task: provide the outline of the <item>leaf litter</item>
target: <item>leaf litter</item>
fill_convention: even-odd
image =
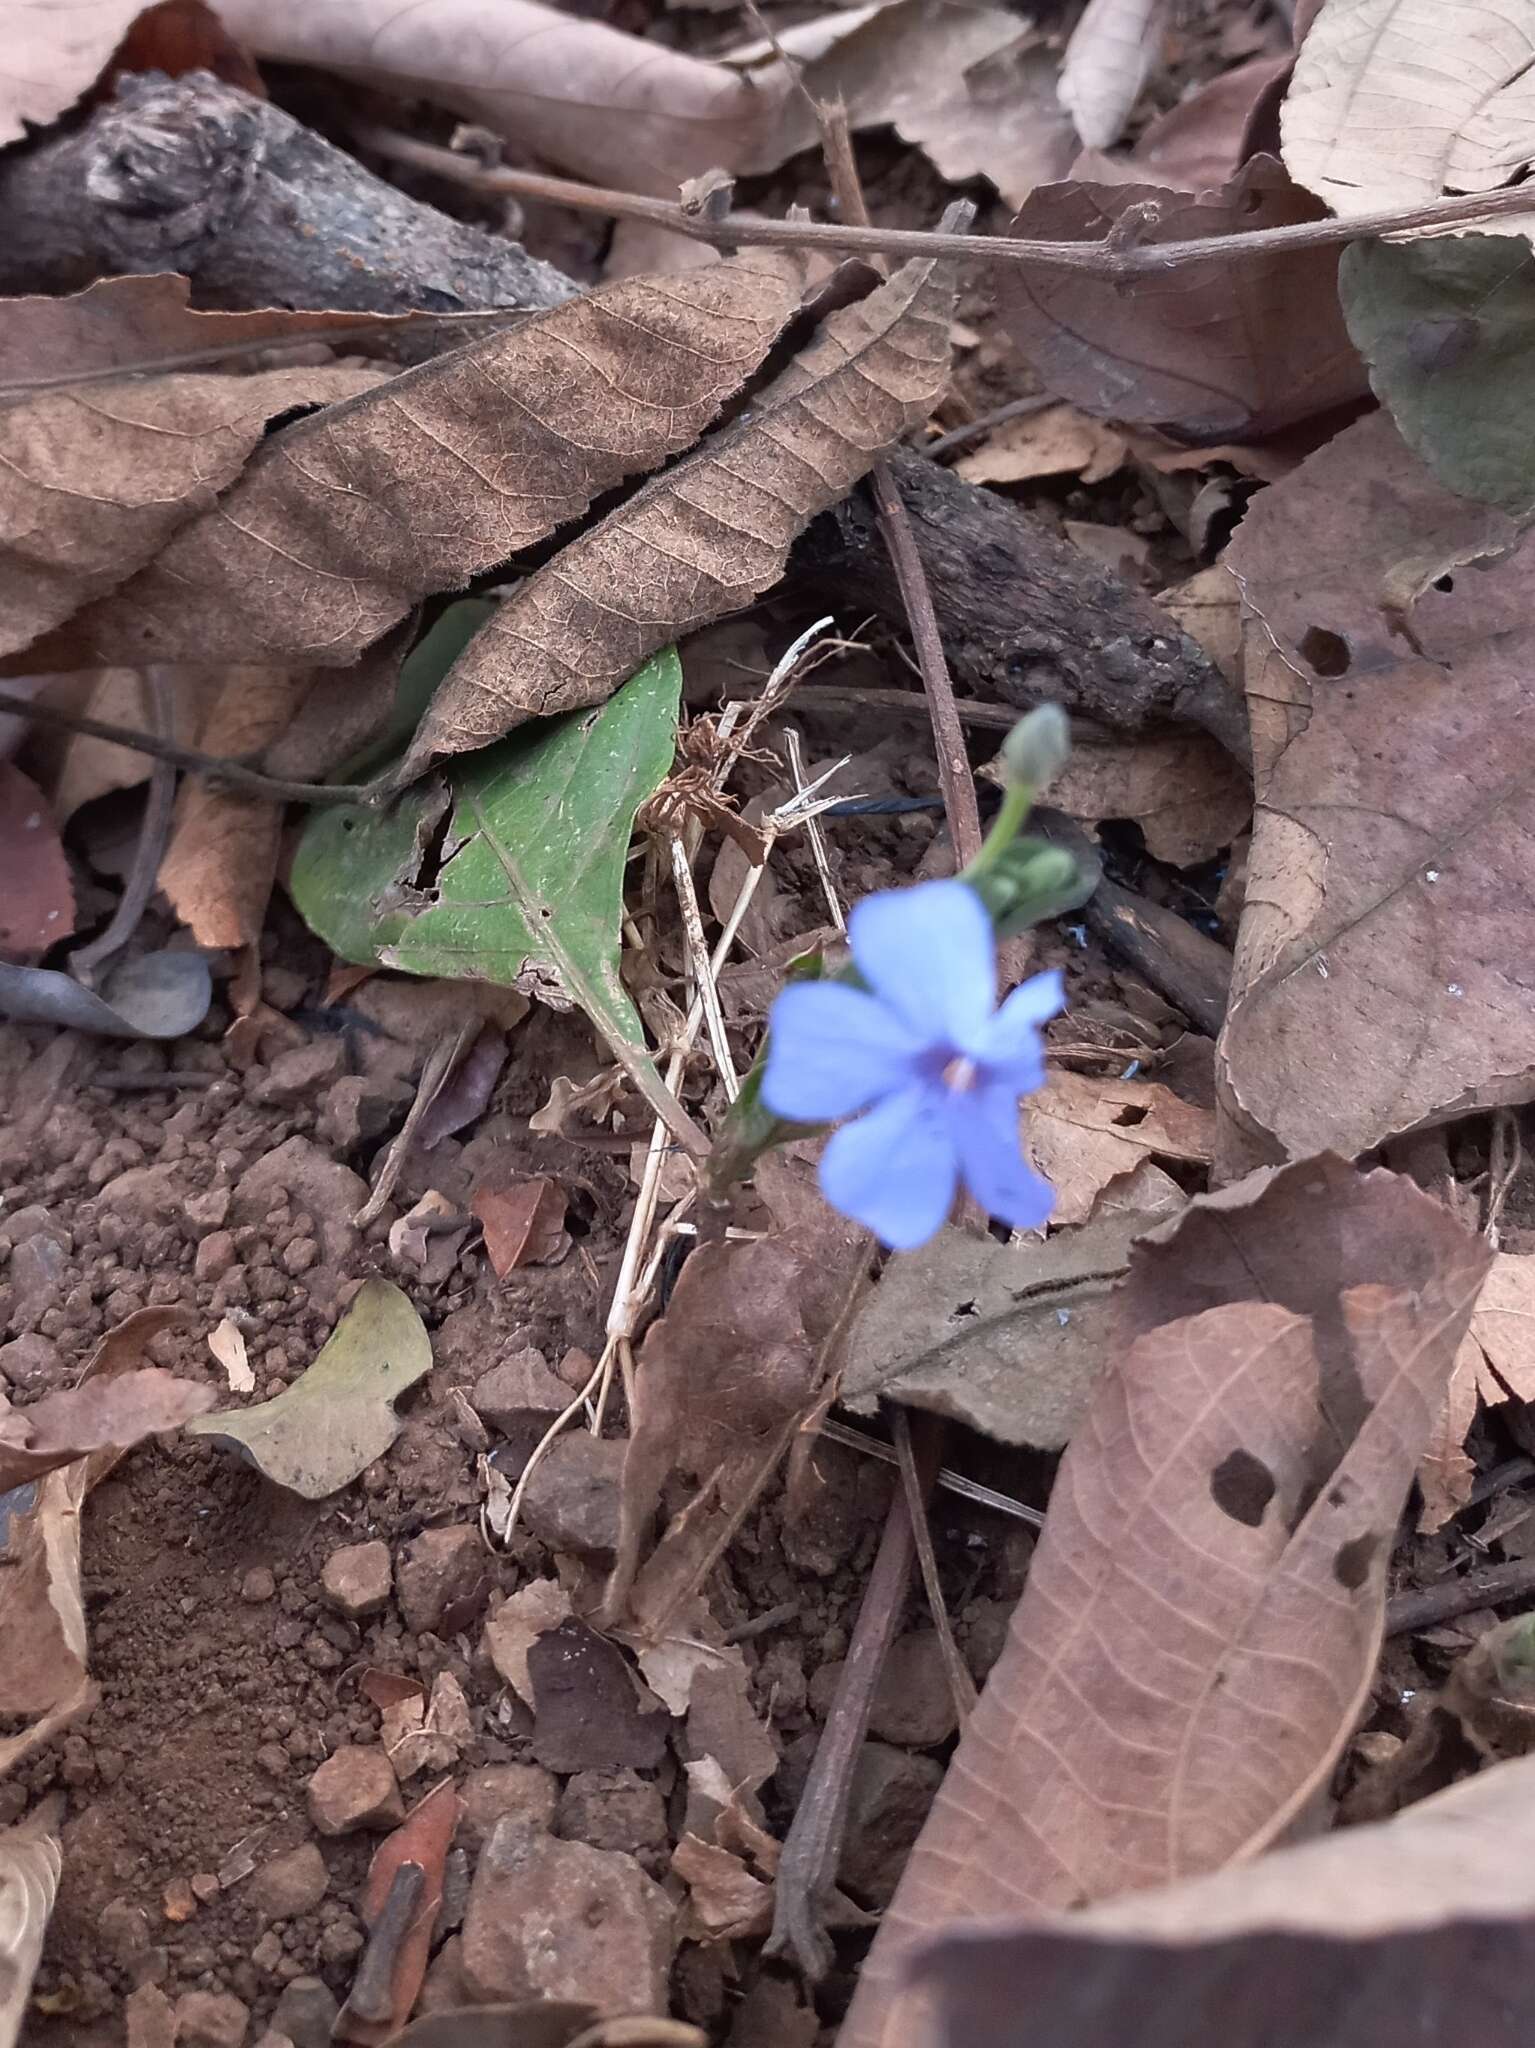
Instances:
[[[12,664],[192,663],[177,739],[292,779],[424,774],[391,808],[318,811],[289,867],[270,798],[191,776],[129,977],[157,958],[202,979],[196,1024],[236,951],[239,1074],[222,1012],[184,1046],[92,1047],[64,1093],[17,1033],[17,1198],[163,1203],[154,1271],[193,1287],[251,1405],[197,1418],[171,1454],[138,1450],[129,1484],[175,1467],[190,1594],[160,1633],[192,1642],[177,1707],[244,1608],[282,1593],[259,1711],[274,1713],[290,1662],[333,1715],[291,1757],[441,1783],[355,1895],[345,1845],[326,1850],[332,1904],[282,1951],[346,2000],[337,2036],[382,2044],[419,1999],[454,2019],[503,1940],[480,1851],[500,1823],[533,1843],[671,1873],[677,2039],[727,2026],[734,1991],[785,1899],[809,1895],[839,1932],[836,1855],[807,1888],[800,1837],[819,1800],[847,1801],[843,1880],[880,1905],[942,1773],[888,1718],[850,1724],[847,1673],[867,1655],[858,1597],[885,1601],[913,1714],[935,1682],[950,1730],[1001,1646],[842,2039],[906,2042],[884,1999],[891,1951],[973,1902],[992,1907],[997,1871],[1037,1916],[963,1983],[1049,2014],[1052,1991],[1112,1955],[1141,2028],[1160,2000],[1181,2017],[1262,1965],[1268,1908],[1242,1897],[1336,1883],[1379,1917],[1335,1944],[1341,1968],[1402,1949],[1393,1862],[1360,1832],[1224,1872],[1341,1768],[1363,1812],[1400,1733],[1394,1685],[1460,1732],[1442,1775],[1521,1753],[1528,1640],[1516,1621],[1394,1638],[1377,1672],[1383,1588],[1463,1618],[1476,1598],[1525,1597],[1526,1170],[1501,1115],[1535,1091],[1518,1032],[1520,545],[1529,503],[1518,365],[1528,337],[1519,217],[1501,235],[1311,243],[1341,166],[1396,198],[1488,189],[1520,175],[1535,152],[1515,60],[1486,117],[1464,111],[1478,0],[1426,45],[1434,150],[1415,159],[1392,107],[1409,0],[1331,0],[1296,12],[1304,51],[1282,124],[1287,179],[1270,148],[1289,59],[1272,23],[1173,21],[1140,0],[1096,0],[1045,32],[1023,17],[920,0],[812,19],[780,32],[813,97],[842,92],[951,179],[983,176],[1023,208],[1016,234],[1108,239],[1074,265],[967,266],[954,282],[927,255],[805,311],[799,258],[757,246],[670,276],[572,294],[555,310],[401,373],[332,358],[350,345],[387,362],[422,324],[324,314],[192,309],[182,282],[104,279],[73,301],[21,300],[0,349],[14,448]],[[867,1243],[836,1231],[803,1182],[812,1144],[723,1207],[701,1164],[785,965],[874,888],[946,872],[926,748],[873,740],[905,679],[881,626],[818,656],[843,665],[790,711],[804,758],[857,754],[860,809],[791,830],[819,802],[771,709],[665,649],[766,593],[736,648],[771,648],[805,566],[864,527],[858,478],[902,437],[971,416],[976,443],[936,502],[962,541],[938,595],[974,576],[969,625],[945,629],[979,734],[1054,689],[1052,662],[1092,659],[1110,725],[1124,659],[1114,592],[1159,588],[1168,617],[1207,644],[1252,717],[1252,782],[1232,720],[1224,752],[1182,726],[1084,726],[1052,797],[1107,883],[1035,945],[1070,971],[1050,1080],[1024,1130],[1059,1199],[1049,1234],[1008,1243],[957,1226],[878,1271]],[[719,26],[671,23],[663,41],[527,6],[396,19],[369,1],[234,13],[262,47],[516,127],[519,148],[631,191],[726,171],[777,165],[815,138],[773,47],[717,51]],[[70,1798],[110,1817],[77,1532],[85,1475],[133,1433],[90,1382],[61,1393],[55,1337],[135,1273],[17,1241],[10,1273],[21,1350],[0,1353],[18,1400],[0,1429],[20,1457],[67,1457],[8,1495],[6,1653],[25,1639],[0,1740],[29,1758],[64,1729]],[[917,1516],[925,1599],[912,1627],[872,1525],[884,1511],[880,1468],[813,1441],[838,1399],[909,1452],[902,1501],[933,1465],[984,1505]],[[126,858],[46,750],[21,761],[62,825],[47,905],[103,923]],[[164,1923],[173,1968],[235,1925],[251,1813],[167,1874],[187,1912]],[[101,1027],[113,1011],[49,960],[35,920],[9,986],[13,1013]],[[520,985],[538,1006],[420,1039],[381,999]],[[1426,1936],[1449,1999],[1466,1944],[1459,1878],[1424,1848]],[[262,1568],[197,1561],[223,1500],[262,1499]],[[204,1973],[281,2034],[277,1950]],[[285,1493],[326,1502],[324,1599],[292,1567]],[[1041,645],[1026,634],[977,662],[969,642],[1021,586],[1047,608]],[[558,1921],[593,2000],[561,2038],[636,1998],[601,1983],[579,1910]],[[1327,1985],[1288,1971],[1275,2011],[1244,1995],[1239,2019],[1293,2033]],[[372,974],[339,980],[269,892],[279,870],[316,928]],[[1290,229],[1261,253],[1148,260],[1158,242]],[[1307,1154],[1389,1149],[1434,1195]],[[218,1759],[284,1772],[243,1704]],[[101,1633],[113,1719],[132,1718],[114,1606]],[[77,1108],[129,1139],[86,1179]],[[1093,583],[1032,537],[1049,526],[1102,553]],[[922,225],[909,183],[881,174],[875,220]],[[1058,1449],[1065,1455],[1028,1570],[999,1512],[1038,1522]],[[740,2007],[797,2040],[809,2015],[763,1991]],[[275,1118],[286,1168],[260,1195],[243,1184]],[[175,1399],[211,1405],[216,1374],[200,1339]],[[93,1982],[68,1888],[52,1942]],[[772,216],[807,195],[801,165],[748,202]],[[199,1707],[173,1745],[198,1788]],[[1485,1242],[1453,1220],[1481,1176]],[[985,435],[987,407],[1054,401]],[[844,1746],[846,1779],[811,1776],[821,1746]],[[731,204],[728,179],[701,177],[687,203]],[[44,1956],[44,2011],[77,1995]],[[179,2014],[149,1985],[135,2030]],[[159,1557],[132,1574],[132,1600],[157,1598]]]

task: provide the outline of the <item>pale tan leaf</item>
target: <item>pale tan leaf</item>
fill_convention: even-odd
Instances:
[[[1156,859],[1181,867],[1199,865],[1229,845],[1250,823],[1253,799],[1250,781],[1228,752],[1209,736],[1189,729],[1143,735],[1131,742],[1103,733],[1075,739],[1070,757],[1050,788],[1051,807],[1093,824],[1116,818],[1131,819],[1141,827],[1147,850]]]
[[[443,679],[399,773],[401,782],[418,776],[434,759],[485,745],[527,720],[602,702],[658,648],[751,602],[781,576],[793,539],[815,514],[836,503],[903,432],[925,417],[948,381],[953,278],[948,265],[922,259],[907,264],[868,298],[833,315],[809,348],[771,385],[740,422],[712,438],[567,547],[505,602]]]
[[[1418,1475],[1425,1500],[1418,1526],[1425,1533],[1438,1529],[1469,1500],[1476,1470],[1463,1445],[1476,1413],[1478,1398],[1491,1408],[1513,1397],[1524,1403],[1535,1400],[1535,1255],[1499,1253],[1494,1257],[1462,1342],[1447,1397]]]
[[[1160,1082],[1078,1074],[1063,1069],[1052,1071],[1044,1088],[1026,1100],[1023,1113],[1024,1150],[1034,1166],[1057,1192],[1052,1224],[1061,1227],[1086,1221],[1101,1194],[1150,1157],[1208,1164],[1214,1148],[1216,1129],[1214,1114],[1182,1099]]]
[[[1508,737],[1525,731],[1535,703],[1535,636],[1528,602],[1530,543],[1478,573],[1458,573],[1424,595],[1413,616],[1425,657],[1405,647],[1383,605],[1387,578],[1403,558],[1510,536],[1507,516],[1453,497],[1434,482],[1382,412],[1359,421],[1254,501],[1226,557],[1256,618],[1245,659],[1259,799],[1229,1007],[1218,1048],[1223,1105],[1241,1128],[1266,1134],[1292,1156],[1331,1146],[1353,1156],[1448,1110],[1526,1100],[1535,1090],[1535,1017],[1523,968],[1525,891],[1535,800],[1527,751]]]
[[[1234,577],[1225,565],[1217,562],[1184,582],[1160,592],[1156,601],[1172,614],[1179,625],[1200,645],[1234,688],[1240,692],[1242,679],[1241,660],[1242,636],[1240,592]]]
[[[221,789],[200,778],[184,780],[158,880],[174,910],[202,946],[230,949],[254,943],[259,937],[276,869],[282,823],[282,806],[258,798]],[[255,754],[285,730],[308,683],[302,670],[233,669],[218,688],[197,744],[207,753],[236,759]]]
[[[236,486],[127,586],[73,624],[69,639],[187,661],[301,660],[318,664],[347,664],[427,593],[456,587],[583,513],[596,495],[688,446],[759,361],[798,302],[799,265],[773,252],[748,252],[685,278],[614,283],[404,374],[370,397],[335,407],[269,438]]]
[[[1108,149],[1118,140],[1155,59],[1166,14],[1166,0],[1089,0],[1067,44],[1060,72],[1059,97],[1072,117],[1083,145],[1091,149]]]
[[[229,1389],[232,1393],[249,1393],[255,1390],[255,1376],[249,1364],[244,1336],[232,1319],[224,1317],[208,1338],[209,1349],[224,1371]]]
[[[0,146],[23,138],[29,126],[44,127],[80,99],[98,79],[132,22],[145,8],[146,0],[30,0],[9,10],[3,54],[0,58]]]
[[[386,374],[378,369],[330,367],[267,371],[246,377],[187,374],[91,385],[75,391],[45,393],[0,411],[0,653],[20,649],[147,563],[186,522],[206,510],[240,472],[274,416],[291,408],[329,402],[372,388]]]
[[[30,1988],[39,1962],[62,1867],[62,1851],[57,1837],[30,1824],[0,1832],[0,2048],[16,2048],[29,2000]]]
[[[1485,1361],[1474,1336],[1469,1331],[1459,1347],[1446,1395],[1419,1463],[1417,1477],[1423,1501],[1417,1525],[1419,1533],[1431,1533],[1442,1527],[1469,1501],[1475,1478],[1475,1466],[1464,1447],[1477,1410],[1479,1375]]]
[[[1328,0],[1305,39],[1281,114],[1282,153],[1294,177],[1342,215],[1404,207],[1453,193],[1486,191],[1513,182],[1535,159],[1535,10],[1531,0]],[[1499,232],[1511,232],[1507,216]]]
[[[222,18],[258,54],[321,67],[428,98],[510,137],[521,151],[601,185],[671,196],[682,181],[718,165],[731,171],[753,165],[780,122],[791,84],[782,70],[758,80],[530,0],[432,0],[432,5],[403,7],[387,0],[217,0]]]
[[[1066,474],[1078,475],[1084,484],[1099,482],[1119,468],[1127,456],[1125,437],[1071,405],[1057,404],[1036,413],[1007,422],[954,464],[955,471],[973,484],[997,484],[1027,481],[1036,477]]]
[[[1407,1179],[1326,1159],[1265,1173],[1199,1202],[1135,1247],[1124,1302],[1124,1351],[1064,1456],[1009,1640],[970,1719],[870,1955],[840,2040],[843,2048],[909,2048],[919,2019],[901,1999],[913,1944],[967,1918],[1064,1910],[1220,1869],[1271,1844],[1327,1777],[1369,1692],[1383,1630],[1385,1578],[1397,1521],[1489,1259],[1484,1243]]]
[[[1476,2043],[1479,2048],[1521,2048],[1529,2028],[1523,1998],[1508,1989],[1522,1982],[1535,1889],[1527,1836],[1535,1819],[1535,1758],[1483,1770],[1382,1824],[1350,1827],[1259,1859],[1243,1868],[1016,1926],[959,1931],[927,1950],[884,2048],[916,2038],[954,2048],[1015,2048],[1018,2010],[1027,2009],[1030,2031],[1053,2048],[1121,2048],[1130,2041],[1264,2048],[1277,2041],[1326,2048],[1397,2042]]]
[[[944,5],[940,0],[895,0],[890,4],[827,12],[779,32],[779,46],[802,64],[807,91],[822,103],[842,99],[854,130],[887,125],[924,151],[943,176],[954,183],[984,175],[1015,207],[1037,185],[1065,175],[1078,148],[1075,131],[1056,98],[1057,64],[1053,48],[1018,16],[996,6]],[[787,103],[768,158],[759,157],[753,168],[767,169],[818,139],[798,94]],[[771,45],[759,40],[728,52],[725,61],[750,69],[776,61]]]

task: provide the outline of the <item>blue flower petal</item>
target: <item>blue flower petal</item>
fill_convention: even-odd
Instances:
[[[1021,1153],[1017,1092],[1009,1082],[998,1082],[969,1091],[951,1093],[947,1099],[949,1124],[965,1184],[985,1212],[1019,1230],[1035,1229],[1047,1222],[1056,1201],[1051,1186],[1028,1166]]]
[[[792,984],[779,995],[772,1008],[768,1052],[761,1088],[763,1102],[776,1115],[801,1122],[819,1122],[854,1114],[879,1097],[910,1084],[920,1044],[903,1023],[872,995],[844,984],[823,981]]]
[[[929,1085],[917,1084],[889,1096],[866,1116],[836,1132],[825,1147],[820,1168],[820,1187],[832,1206],[866,1226],[894,1250],[911,1250],[928,1240],[942,1225],[952,1205],[958,1177],[955,1149],[942,1094]]]
[[[928,1041],[956,1045],[982,1028],[995,1003],[995,947],[989,918],[976,892],[960,881],[937,881],[869,896],[853,909],[848,926],[853,959],[866,982],[910,1027]]]
[[[1011,992],[993,1016],[989,1017],[963,1048],[966,1054],[1025,1094],[1040,1086],[1044,1078],[1044,1049],[1039,1028],[1065,1008],[1064,980],[1058,969],[1033,976]]]

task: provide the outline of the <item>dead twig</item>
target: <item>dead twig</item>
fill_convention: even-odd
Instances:
[[[1126,282],[1167,273],[1190,263],[1243,261],[1283,252],[1333,246],[1418,229],[1447,230],[1529,211],[1529,195],[1520,187],[1425,202],[1417,206],[1191,240],[1117,245],[1110,240],[1076,241],[990,236],[940,230],[904,230],[839,223],[771,220],[730,211],[717,220],[689,213],[676,202],[595,187],[576,181],[507,168],[485,170],[468,157],[373,124],[358,124],[352,131],[357,142],[384,158],[430,171],[483,192],[516,194],[614,218],[645,221],[714,247],[774,246],[903,258],[946,256],[970,263],[1032,265]]]
[[[917,1558],[954,1705],[957,1721],[962,1727],[977,1700],[977,1690],[957,1646],[939,1578],[926,1504],[926,1496],[917,1465],[909,1416],[904,1408],[894,1404],[890,1411],[891,1429],[908,1516],[912,1527]]]
[[[180,745],[163,736],[50,706],[0,690],[0,711],[11,712],[42,725],[109,742],[204,778],[214,787],[284,802],[356,804],[377,801],[378,792],[373,785],[331,785],[288,781],[271,777],[238,761]]]
[[[1421,1631],[1479,1608],[1498,1606],[1535,1592],[1535,1558],[1521,1558],[1507,1563],[1479,1568],[1423,1589],[1398,1594],[1387,1602],[1386,1635]]]

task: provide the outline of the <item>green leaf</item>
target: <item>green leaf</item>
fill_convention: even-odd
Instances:
[[[372,1278],[366,1281],[325,1345],[302,1376],[279,1396],[254,1406],[196,1417],[187,1429],[238,1450],[270,1480],[308,1499],[321,1499],[347,1485],[391,1446],[401,1426],[392,1404],[432,1368],[429,1336],[408,1297],[392,1283]]]
[[[1461,496],[1493,505],[1524,519],[1535,512],[1535,253],[1524,237],[1467,235],[1400,243],[1363,241],[1344,249],[1339,272],[1340,295],[1350,336],[1369,364],[1372,387],[1407,442],[1443,484]]]
[[[307,825],[293,863],[291,894],[305,919],[342,957],[432,976],[486,980],[546,995],[552,990],[585,1009],[612,1042],[643,1048],[644,1029],[618,974],[623,875],[636,811],[662,782],[672,763],[681,680],[678,656],[672,648],[655,657],[602,707],[533,726],[455,765],[446,794],[440,779],[406,792],[388,812],[353,807],[318,810]]]

